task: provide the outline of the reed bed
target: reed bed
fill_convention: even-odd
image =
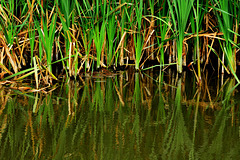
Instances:
[[[185,66],[198,68],[198,82],[201,82],[201,73],[207,64],[219,64],[214,66],[217,71],[222,66],[222,71],[233,75],[239,83],[236,73],[238,61],[239,41],[239,8],[240,2],[237,0],[212,0],[208,1],[202,0],[190,0],[186,1],[176,0],[160,0],[156,1],[152,0],[115,0],[111,1],[105,0],[81,0],[83,1],[73,0],[68,1],[60,0],[36,0],[18,1],[10,0],[4,1],[0,0],[0,67],[1,73],[0,78],[6,80],[12,78],[16,80],[21,79],[34,74],[36,81],[49,83],[63,74],[69,77],[77,77],[82,72],[98,70],[102,68],[113,69],[130,65],[134,65],[136,70],[146,69],[145,64],[154,61],[156,62],[152,67],[171,65],[176,65],[178,73],[182,73],[184,65]]]

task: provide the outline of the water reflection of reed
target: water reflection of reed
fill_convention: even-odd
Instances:
[[[238,108],[239,102],[233,98],[236,96],[235,79],[227,79],[222,86],[212,86],[208,83],[214,80],[205,79],[202,88],[194,88],[189,86],[194,86],[196,81],[190,81],[185,73],[180,77],[173,77],[175,73],[170,70],[159,77],[154,77],[154,72],[147,72],[143,74],[127,71],[113,77],[105,77],[93,79],[89,78],[84,78],[84,86],[81,82],[71,81],[63,82],[56,91],[46,94],[44,92],[30,93],[24,93],[21,95],[14,95],[15,90],[9,90],[8,86],[0,85],[0,101],[1,107],[0,118],[1,122],[0,135],[0,142],[1,148],[0,155],[0,159],[7,157],[10,159],[41,159],[177,159],[182,158],[199,159],[238,158],[239,149],[238,114]],[[156,83],[154,79],[161,79],[161,83]]]

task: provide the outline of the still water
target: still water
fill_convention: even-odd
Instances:
[[[86,76],[83,80],[58,82],[55,86],[47,90],[38,92],[28,92],[11,89],[15,85],[28,85],[26,84],[16,84],[0,85],[0,159],[78,159],[131,160],[186,159],[219,159],[240,159],[240,143],[239,109],[240,101],[239,90],[234,79],[223,79],[207,74],[203,75],[203,85],[198,87],[193,73],[184,73],[180,78],[170,69],[162,73],[150,71],[142,73],[135,73],[130,70],[108,76],[101,74],[96,74],[92,77]]]

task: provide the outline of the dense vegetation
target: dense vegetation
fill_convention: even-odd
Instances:
[[[21,79],[34,73],[37,82],[41,79],[46,83],[52,79],[58,79],[52,70],[55,63],[58,69],[63,69],[65,76],[77,77],[81,71],[91,71],[101,68],[113,68],[134,64],[136,70],[146,69],[143,64],[152,60],[157,61],[160,67],[167,65],[176,65],[179,73],[182,73],[182,66],[190,66],[196,64],[198,70],[196,74],[200,83],[201,79],[201,69],[204,70],[206,65],[212,61],[218,61],[217,69],[222,65],[222,72],[226,72],[233,75],[239,81],[236,75],[238,46],[239,18],[240,12],[239,8],[240,2],[237,0],[177,0],[115,0],[111,1],[105,0],[33,0],[6,0],[8,1],[1,0],[0,5],[0,59],[1,73],[0,77],[6,79],[12,78]]]

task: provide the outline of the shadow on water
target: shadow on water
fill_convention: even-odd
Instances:
[[[0,86],[0,120],[1,125],[0,132],[0,159],[152,159],[240,159],[239,126],[239,97],[237,85],[234,79],[223,79],[213,78],[206,74],[201,88],[197,87],[193,73],[184,74],[180,77],[169,69],[162,73],[150,71],[143,73],[135,73],[129,70],[110,77],[85,78],[84,83],[73,81],[62,82],[56,90],[47,94],[41,92],[33,93],[20,93],[4,85]]]

